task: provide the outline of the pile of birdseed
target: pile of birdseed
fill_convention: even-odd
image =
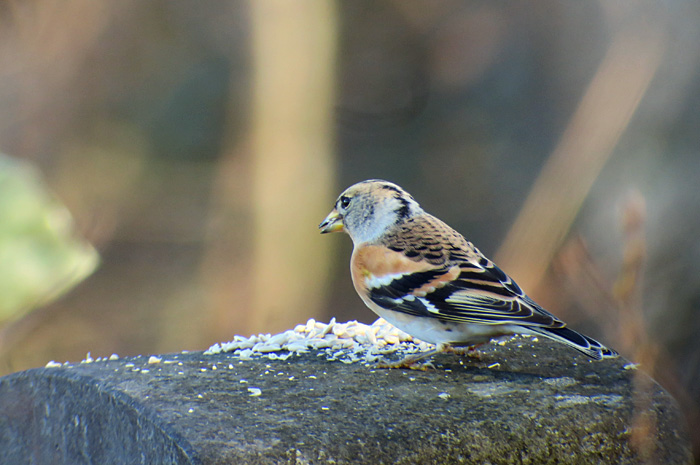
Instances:
[[[416,339],[380,318],[372,324],[368,325],[355,321],[338,324],[334,318],[328,323],[318,322],[312,319],[291,329],[278,334],[259,334],[248,337],[236,336],[229,342],[213,344],[204,354],[214,354],[222,352],[232,352],[242,360],[250,360],[256,358],[266,358],[272,360],[285,360],[289,357],[313,351],[331,361],[337,360],[346,363],[361,363],[367,365],[373,364],[391,354],[398,354],[402,357],[414,353],[425,352],[433,348],[433,345]]]

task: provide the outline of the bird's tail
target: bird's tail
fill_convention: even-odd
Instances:
[[[598,360],[605,358],[616,358],[619,354],[613,350],[608,348],[594,339],[577,332],[566,327],[560,328],[532,327],[527,328],[534,333],[539,334],[550,339],[563,343],[585,354],[593,359]]]

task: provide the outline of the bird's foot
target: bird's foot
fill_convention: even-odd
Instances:
[[[429,351],[417,354],[410,355],[398,361],[385,361],[377,363],[377,368],[382,369],[406,369],[427,371],[430,368],[435,368],[431,361],[420,363],[427,358],[439,352],[436,348]]]
[[[458,355],[470,358],[470,359],[481,360],[482,354],[478,351],[478,347],[484,344],[475,344],[477,345],[465,346],[460,346],[456,347],[452,346],[448,346],[445,351]]]

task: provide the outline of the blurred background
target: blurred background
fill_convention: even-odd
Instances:
[[[462,232],[544,306],[580,330],[612,346],[658,380],[681,403],[700,451],[700,122],[700,3],[693,1],[659,2],[626,0],[516,2],[385,0],[342,2],[265,0],[196,2],[180,0],[8,0],[0,8],[0,374],[84,357],[200,350],[238,334],[278,332],[310,318],[373,321],[375,317],[353,292],[348,270],[351,242],[343,235],[319,236],[317,227],[343,188],[366,178],[384,178],[402,185],[428,210]],[[639,432],[653,428],[653,419],[641,418]]]

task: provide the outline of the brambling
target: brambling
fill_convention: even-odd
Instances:
[[[351,276],[356,291],[367,306],[385,320],[418,339],[435,344],[435,349],[397,363],[396,367],[411,367],[417,361],[456,346],[476,346],[503,335],[520,334],[543,336],[571,347],[596,360],[615,357],[617,353],[591,338],[567,328],[565,323],[544,309],[524,293],[516,283],[459,233],[439,219],[424,211],[409,193],[397,185],[383,180],[367,180],[349,187],[338,198],[333,209],[320,225],[321,233],[346,232],[355,244],[351,260]]]

